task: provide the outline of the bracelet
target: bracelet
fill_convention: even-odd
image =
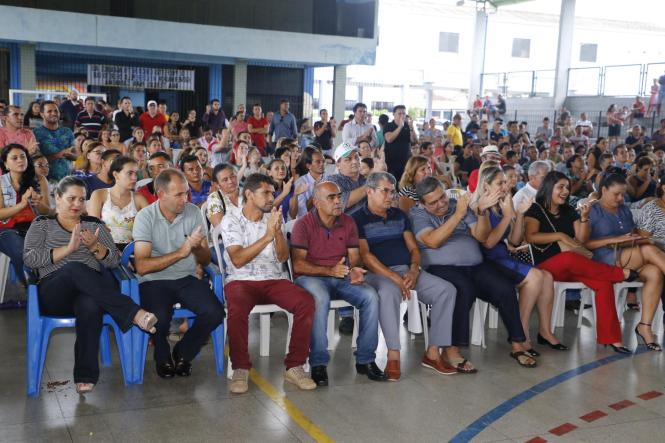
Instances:
[[[487,214],[487,209],[483,209],[485,210],[478,210],[477,213],[478,216],[483,216]]]
[[[580,223],[586,223],[590,220],[588,219],[584,220],[580,218]]]

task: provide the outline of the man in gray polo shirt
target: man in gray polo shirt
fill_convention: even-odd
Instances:
[[[154,353],[157,375],[168,379],[175,375],[186,376],[191,375],[191,362],[198,353],[210,334],[224,319],[224,307],[215,296],[206,280],[199,280],[196,276],[197,263],[204,266],[210,263],[211,255],[205,233],[206,229],[199,208],[187,202],[189,187],[183,173],[174,169],[168,169],[161,172],[154,180],[154,188],[159,200],[138,212],[134,223],[133,234],[135,242],[135,265],[140,284],[141,305],[151,307],[150,312],[159,312],[159,320],[156,326],[157,332],[153,335]],[[193,325],[174,348],[172,356],[167,339],[173,308],[177,302],[197,315]]]

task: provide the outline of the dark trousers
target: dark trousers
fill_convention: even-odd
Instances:
[[[104,268],[99,273],[82,263],[69,263],[40,281],[38,294],[41,313],[46,316],[63,317],[76,317],[76,332],[74,378],[75,383],[97,383],[99,376],[99,363],[98,359],[100,335],[103,324],[103,315],[107,312],[124,332],[132,326],[134,317],[140,308],[128,297],[120,293],[118,284],[109,271]]]
[[[160,280],[144,282],[139,285],[141,304],[144,309],[155,314],[158,319],[156,326],[157,332],[153,335],[154,351],[154,358],[157,363],[163,363],[170,360],[170,346],[167,339],[170,324],[173,314],[173,305],[177,303],[196,314],[193,325],[176,345],[178,354],[187,361],[191,361],[197,355],[211,333],[215,329],[222,323],[225,315],[224,308],[211,289],[207,280],[200,280],[192,276],[188,276],[177,280]]]
[[[251,363],[248,352],[248,317],[254,306],[261,304],[275,304],[293,314],[293,324],[288,354],[285,360],[286,369],[302,365],[306,362],[310,349],[311,332],[314,318],[315,304],[313,297],[305,290],[285,279],[275,280],[252,281],[246,280],[235,280],[225,285],[225,293],[228,304],[229,316],[227,323],[228,327],[229,351],[233,369],[251,369]]]
[[[24,236],[20,235],[15,229],[0,229],[0,252],[8,256],[15,271],[16,276],[21,282],[25,283],[25,278],[23,272],[23,256]]]
[[[453,316],[452,341],[452,346],[469,346],[469,312],[476,298],[483,300],[495,306],[508,331],[508,341],[513,342],[525,342],[526,339],[520,318],[518,301],[514,282],[503,274],[495,265],[489,262],[484,262],[478,265],[470,266],[433,265],[428,267],[427,271],[453,284],[457,290],[455,305]]]

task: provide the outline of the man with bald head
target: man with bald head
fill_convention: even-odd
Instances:
[[[375,353],[378,343],[378,295],[375,290],[364,282],[365,269],[360,266],[359,244],[357,227],[353,219],[345,214],[341,191],[336,183],[324,181],[315,186],[313,198],[314,209],[298,220],[294,227],[291,238],[291,252],[296,284],[307,290],[315,300],[315,310],[309,357],[312,379],[320,386],[328,386],[327,366],[329,359],[327,333],[326,328],[331,299],[342,299],[359,309],[360,313],[356,358],[356,369],[358,373],[367,375],[370,380],[383,381],[385,376],[375,363]]]

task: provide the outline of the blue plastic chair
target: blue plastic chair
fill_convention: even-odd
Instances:
[[[133,337],[132,339],[133,347],[133,371],[132,384],[142,384],[143,382],[149,335],[144,331],[136,327],[132,328]],[[217,375],[223,374],[225,361],[224,350],[225,331],[224,330],[224,321],[211,333]],[[223,287],[223,278],[221,272],[212,265],[208,265],[205,270],[212,282],[214,293],[221,303],[224,304]],[[134,242],[131,242],[124,248],[121,260],[121,262],[126,270],[130,267],[130,262],[134,253]],[[197,316],[193,312],[187,309],[178,308],[174,308],[173,318],[186,318],[191,326]],[[130,270],[130,277],[132,292],[131,292],[133,300],[140,305],[140,297],[138,281]]]
[[[30,269],[25,267],[25,273],[28,284],[27,325],[27,354],[26,358],[27,374],[26,379],[27,395],[33,397],[39,395],[45,360],[50,336],[52,331],[57,328],[74,328],[77,320],[72,317],[52,317],[44,316],[40,313],[38,294],[38,280],[36,274]],[[106,367],[111,365],[111,356],[109,332],[107,326],[112,327],[114,331],[125,385],[131,384],[132,378],[132,335],[131,330],[124,333],[107,313],[103,318],[103,326],[100,338],[101,365]],[[126,272],[119,267],[110,271],[120,283],[121,291],[124,295],[131,296],[131,282]]]

